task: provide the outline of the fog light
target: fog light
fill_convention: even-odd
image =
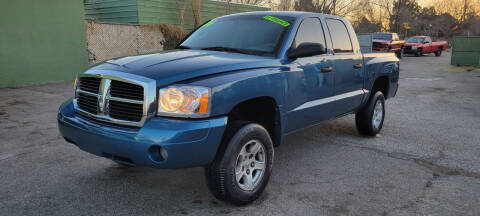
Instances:
[[[156,162],[161,162],[165,161],[168,157],[168,155],[167,151],[163,148],[159,146],[153,146],[151,147],[150,147],[148,152],[151,159],[152,160]]]

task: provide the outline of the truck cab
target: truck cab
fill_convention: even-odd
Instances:
[[[391,52],[396,53],[396,54],[398,58],[402,58],[403,56],[403,50],[405,42],[404,40],[400,40],[400,39],[397,33],[383,32],[374,32],[373,35],[372,47],[373,51],[375,51],[380,52],[378,51]]]
[[[444,50],[446,50],[447,46],[447,42],[445,41],[434,41],[428,36],[413,36],[415,37],[411,37],[406,41],[404,53],[409,54],[413,54],[418,57],[424,55],[422,54],[434,53],[437,57],[441,55]]]
[[[361,136],[374,136],[381,131],[385,115],[385,100],[394,97],[398,88],[399,60],[393,53],[378,53],[362,54],[353,28],[346,19],[330,15],[302,12],[275,12],[267,11],[235,14],[216,18],[205,23],[186,38],[173,50],[150,54],[117,58],[94,66],[78,76],[74,85],[75,92],[73,98],[61,105],[57,118],[60,132],[67,142],[74,144],[82,150],[126,166],[144,166],[167,169],[203,166],[208,187],[216,198],[241,205],[255,201],[266,187],[274,162],[274,147],[279,147],[284,137],[297,131],[349,114],[355,114],[355,124]]]

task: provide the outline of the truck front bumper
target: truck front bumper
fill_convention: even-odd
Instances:
[[[142,128],[130,128],[122,126],[111,125],[92,120],[77,114],[74,110],[71,99],[62,105],[58,113],[58,125],[61,135],[69,142],[74,144],[83,150],[98,156],[105,157],[124,164],[136,166],[145,166],[159,168],[180,168],[200,166],[205,165],[213,161],[222,138],[223,133],[227,123],[227,117],[220,117],[208,119],[196,120],[190,120],[170,119],[158,117],[153,117],[146,121]]]

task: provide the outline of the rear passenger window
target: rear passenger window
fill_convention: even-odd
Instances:
[[[335,19],[327,19],[326,22],[332,39],[334,52],[337,53],[353,52],[353,50],[351,40],[349,34],[345,25],[342,21]]]
[[[296,47],[302,43],[308,42],[313,43],[317,43],[322,44],[326,49],[325,40],[323,29],[319,19],[317,18],[307,18],[302,21],[302,22],[298,29],[295,39],[293,43],[293,47]]]

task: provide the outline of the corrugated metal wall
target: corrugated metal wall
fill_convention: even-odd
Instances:
[[[85,18],[88,20],[94,20],[98,22],[109,23],[138,23],[138,13],[137,0],[85,0]]]
[[[128,23],[143,24],[166,23],[176,25],[180,25],[180,8],[185,8],[184,13],[184,18],[183,27],[187,30],[192,30],[194,26],[194,22],[191,4],[191,0],[105,0],[85,0],[86,15],[86,19],[107,23]],[[270,10],[269,8],[263,7],[222,2],[217,1],[201,0],[201,12],[202,22],[220,16],[228,14],[252,11]]]
[[[194,22],[191,4],[191,1],[181,0],[176,1],[174,0],[138,0],[139,16],[139,23],[143,24],[144,23],[166,23],[176,25],[180,25],[180,8],[185,8],[184,21],[183,27],[187,30],[192,30],[194,27]],[[269,8],[238,4],[215,1],[202,0],[201,3],[201,13],[202,23],[213,18],[224,15],[229,14],[253,11],[269,10]]]
[[[452,65],[465,66],[480,66],[480,36],[474,37],[458,36],[453,38],[453,44],[451,62]]]

